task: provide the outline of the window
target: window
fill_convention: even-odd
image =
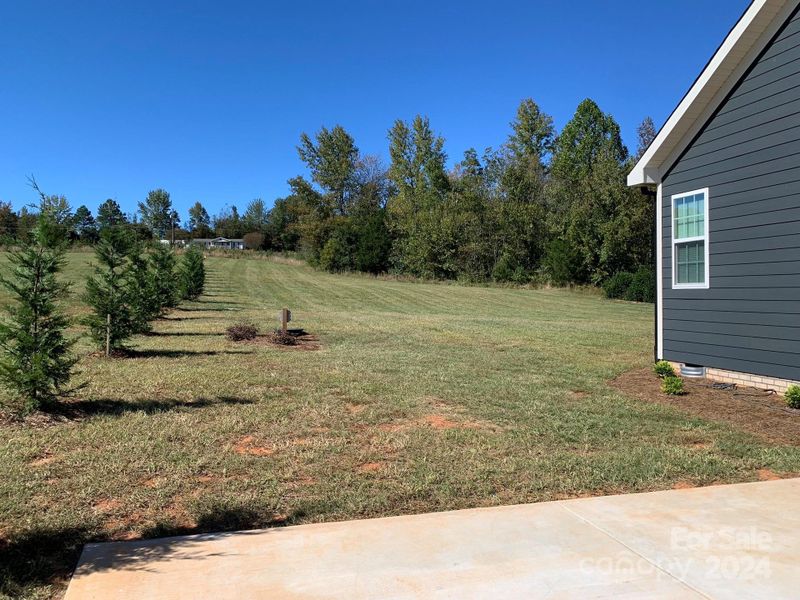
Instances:
[[[673,267],[673,288],[709,288],[708,194],[708,189],[672,196],[672,245]]]

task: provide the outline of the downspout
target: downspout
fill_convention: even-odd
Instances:
[[[653,353],[654,363],[659,361],[658,350],[659,345],[658,340],[659,333],[658,324],[659,307],[658,292],[658,286],[662,284],[658,279],[658,267],[657,263],[658,249],[658,229],[657,225],[658,211],[654,209],[654,218],[652,223],[651,244],[651,255],[652,259],[654,276],[656,277],[656,292],[654,302],[654,316],[653,320],[654,334],[654,342]],[[657,200],[657,192],[651,188],[643,186],[639,189],[645,196],[649,198],[655,207]]]

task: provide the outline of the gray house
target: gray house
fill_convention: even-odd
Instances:
[[[800,381],[800,16],[797,11],[800,0],[755,0],[742,16],[628,177],[629,185],[655,190],[658,287],[656,313],[656,357],[692,367],[703,367],[708,378],[782,390],[791,382]]]

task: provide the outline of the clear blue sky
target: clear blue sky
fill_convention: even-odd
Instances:
[[[25,178],[33,173],[47,193],[66,195],[74,208],[85,203],[93,210],[107,197],[116,198],[127,212],[154,187],[167,188],[183,219],[190,204],[200,199],[212,215],[228,204],[242,208],[256,196],[270,203],[287,192],[286,179],[305,171],[294,150],[300,134],[339,123],[351,133],[362,151],[387,156],[386,132],[396,118],[411,119],[417,112],[428,115],[435,130],[445,137],[451,164],[466,150],[502,144],[520,99],[533,97],[561,128],[583,98],[591,97],[620,122],[626,142],[633,150],[637,123],[650,114],[660,127],[747,5],[749,0],[595,0],[491,2],[417,0],[360,2],[128,1],[41,1],[3,2],[0,14],[0,199],[18,206],[35,200]]]

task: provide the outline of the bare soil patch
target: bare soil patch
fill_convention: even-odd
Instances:
[[[378,425],[379,430],[389,432],[396,432],[403,431],[414,428],[423,428],[425,427],[437,430],[470,429],[495,429],[494,425],[471,420],[457,421],[450,417],[437,413],[432,413],[416,419],[395,421]]]
[[[122,505],[121,501],[114,499],[104,499],[97,502],[93,505],[93,509],[98,512],[103,513],[110,513],[115,511],[119,509]]]
[[[370,462],[358,466],[357,471],[361,473],[375,473],[380,471],[384,469],[384,463],[380,462]]]
[[[43,455],[35,459],[28,463],[29,466],[34,467],[38,467],[45,466],[52,463],[56,461],[58,457],[55,456],[48,452],[45,452]]]
[[[778,480],[783,478],[782,476],[769,469],[763,468],[765,469],[759,469],[757,473],[760,481],[769,481]]]
[[[237,441],[233,448],[236,453],[241,455],[260,456],[269,456],[274,454],[274,448],[257,445],[253,436],[248,435]]]
[[[696,484],[688,481],[677,481],[671,488],[675,490],[688,489],[697,488]]]
[[[365,410],[367,405],[361,404],[347,403],[345,406],[346,410],[352,415],[357,415]]]
[[[800,446],[800,410],[787,408],[781,397],[766,391],[752,388],[740,387],[730,390],[713,388],[709,380],[684,379],[686,394],[682,396],[669,396],[660,391],[660,381],[649,368],[630,371],[611,381],[611,386],[629,396],[646,401],[675,407],[693,415],[710,420],[733,424],[743,430],[775,443]]]

